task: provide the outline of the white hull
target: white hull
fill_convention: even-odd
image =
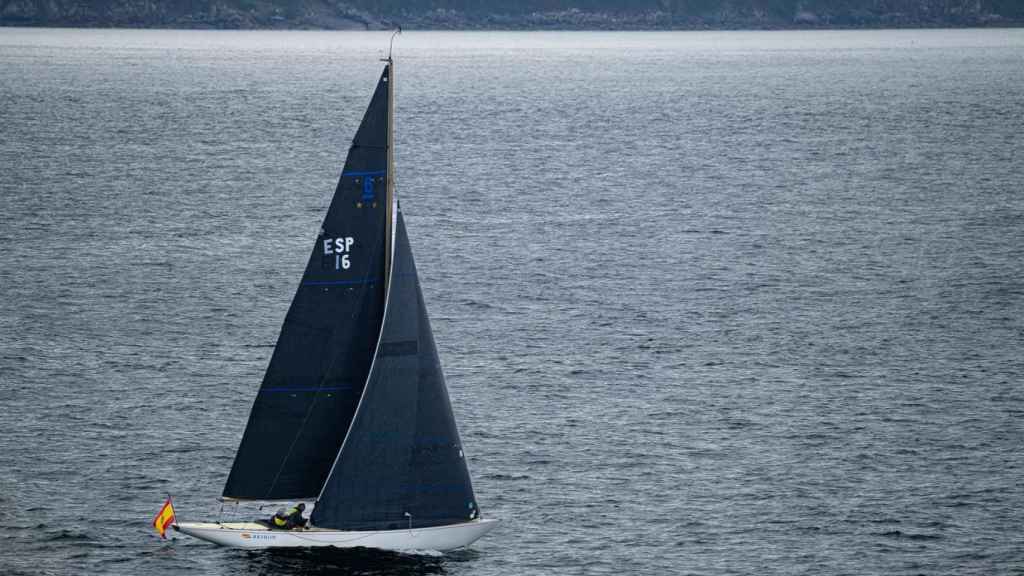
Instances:
[[[217,523],[181,522],[174,525],[175,529],[188,535],[220,545],[245,549],[326,547],[347,548],[362,547],[394,551],[427,550],[445,551],[467,546],[484,535],[496,526],[498,521],[494,519],[478,519],[466,523],[437,527],[380,531],[343,531],[314,528],[298,530],[271,530],[256,523]]]

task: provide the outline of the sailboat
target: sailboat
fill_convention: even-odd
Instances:
[[[221,545],[244,548],[361,547],[394,550],[426,549],[444,551],[467,546],[494,528],[498,520],[481,517],[448,396],[402,212],[394,191],[394,60],[389,56],[349,151],[341,176],[257,395],[222,496],[224,502],[256,501],[261,503],[306,501],[314,503],[308,527],[290,530],[272,529],[260,522],[174,522],[174,530]]]

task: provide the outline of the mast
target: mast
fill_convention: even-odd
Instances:
[[[394,213],[395,193],[394,164],[394,102],[395,86],[394,61],[392,57],[394,38],[401,33],[402,29],[399,25],[390,36],[387,58],[383,59],[387,64],[387,124],[386,156],[387,160],[385,180],[386,185],[385,230],[385,266],[384,287],[386,295],[390,284],[394,249],[395,224]]]
[[[385,293],[390,282],[391,262],[393,251],[392,243],[393,231],[394,175],[394,96],[395,86],[394,63],[390,51],[386,60],[388,70],[387,141],[386,193],[386,207],[385,216],[386,220],[385,251]]]

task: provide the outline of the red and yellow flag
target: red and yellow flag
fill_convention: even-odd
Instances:
[[[174,523],[175,519],[175,514],[170,497],[169,496],[158,513],[154,518],[152,523],[155,530],[159,533],[162,538],[166,538],[165,534],[167,527]]]

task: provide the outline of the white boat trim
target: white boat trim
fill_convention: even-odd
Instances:
[[[260,524],[248,522],[221,523],[203,522],[178,522],[172,525],[173,529],[194,537],[224,546],[247,549],[332,547],[337,548],[354,548],[359,547],[393,551],[429,550],[446,551],[468,546],[497,526],[499,520],[486,518],[458,524],[421,528],[377,531],[345,531],[317,528],[286,530],[270,529]]]

